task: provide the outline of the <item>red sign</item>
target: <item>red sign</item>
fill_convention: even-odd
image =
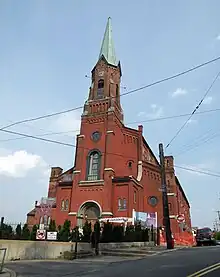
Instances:
[[[37,230],[36,237],[37,240],[45,240],[46,238],[46,230]]]
[[[185,222],[185,216],[182,214],[181,214],[177,216],[177,221],[178,223],[182,223]]]

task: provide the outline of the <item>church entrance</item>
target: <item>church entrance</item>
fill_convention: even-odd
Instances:
[[[92,226],[96,221],[96,220],[100,218],[101,214],[101,211],[99,205],[95,202],[90,201],[83,203],[78,212],[78,218],[77,223],[79,227],[82,227],[84,224],[86,220],[92,223]]]

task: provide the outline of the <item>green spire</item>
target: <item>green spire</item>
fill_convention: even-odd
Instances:
[[[117,66],[118,64],[116,57],[114,45],[112,35],[112,30],[111,19],[109,16],[107,24],[105,31],[104,37],[102,43],[101,50],[99,56],[100,59],[102,55],[103,56],[104,56],[107,62],[112,65]]]

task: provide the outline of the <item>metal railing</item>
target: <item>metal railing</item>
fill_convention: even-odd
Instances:
[[[4,272],[3,271],[5,261],[6,253],[7,249],[5,248],[0,248],[0,273]]]

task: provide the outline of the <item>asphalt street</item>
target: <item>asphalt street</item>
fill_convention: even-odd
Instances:
[[[142,259],[121,259],[117,257],[102,257],[65,262],[45,261],[20,261],[6,264],[7,268],[11,269],[17,272],[17,277],[63,277],[67,276],[71,277],[111,277],[109,276],[131,277],[135,276],[142,277],[150,276],[155,277],[167,276],[172,277],[198,277],[202,276],[215,277],[220,276],[220,246],[211,247],[189,248],[147,257]]]

